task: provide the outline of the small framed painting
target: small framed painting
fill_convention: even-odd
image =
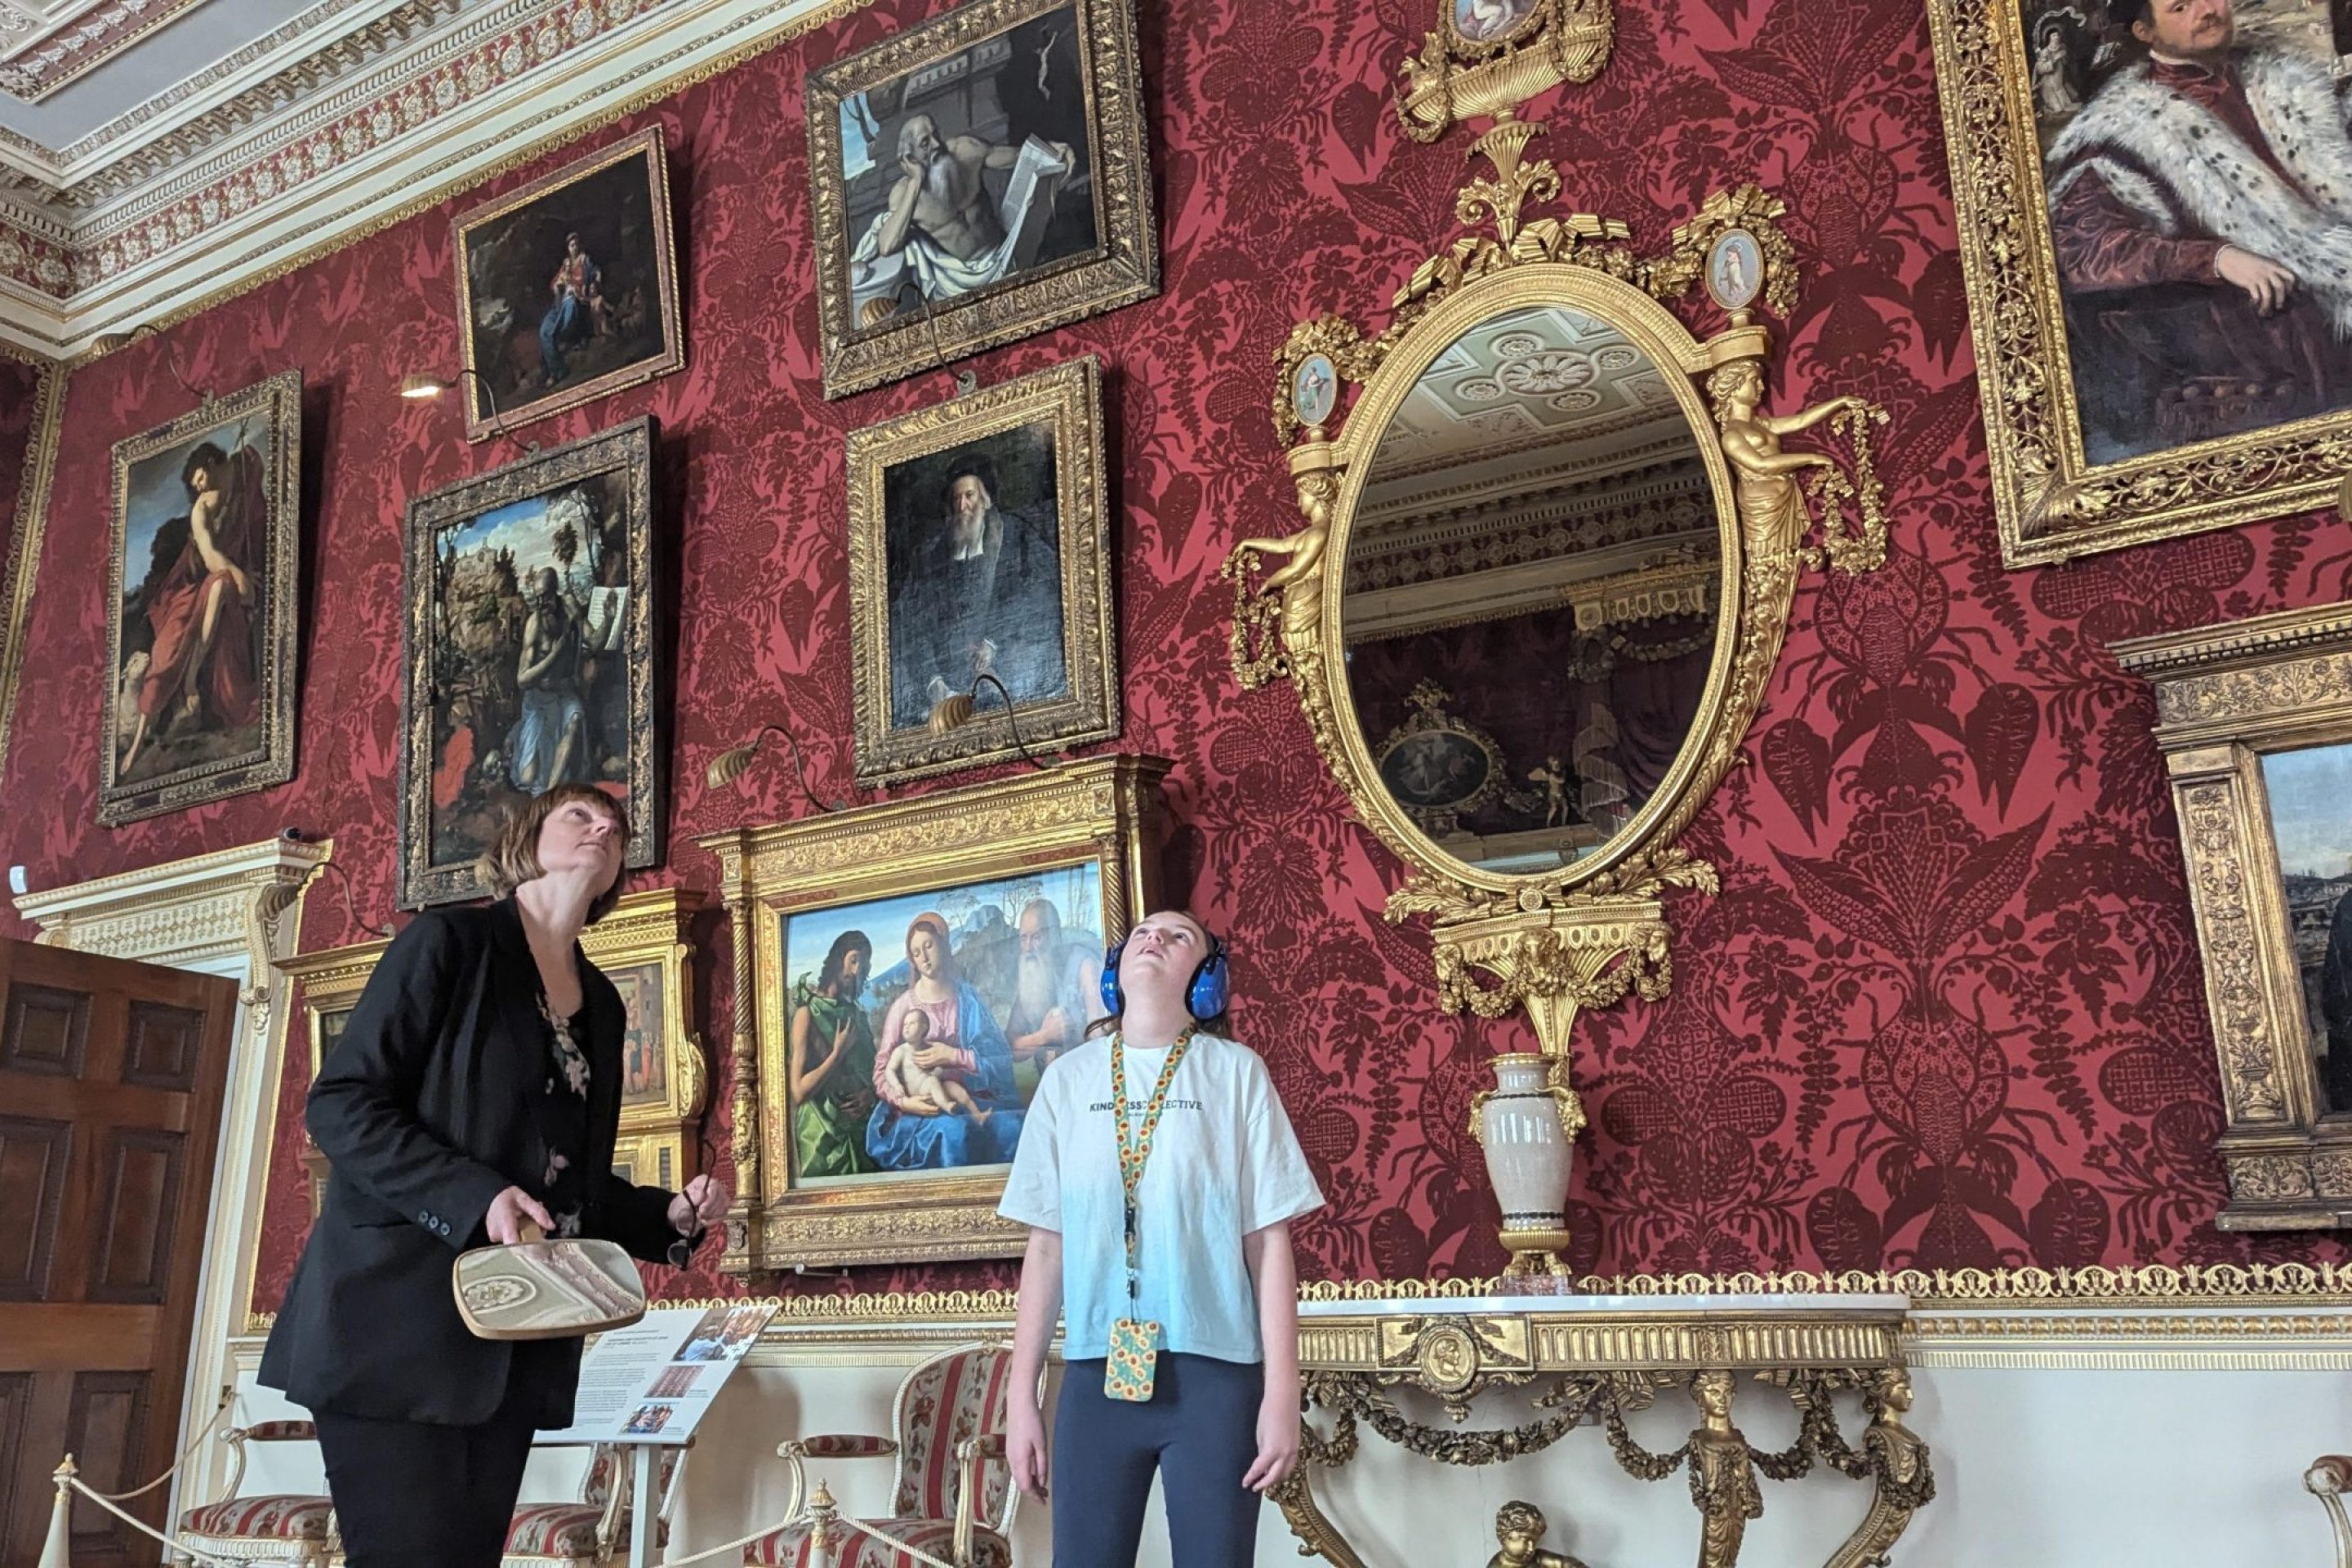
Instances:
[[[677,300],[674,239],[662,129],[656,124],[458,217],[455,226],[463,357],[469,439],[477,441],[683,368],[685,358]]]

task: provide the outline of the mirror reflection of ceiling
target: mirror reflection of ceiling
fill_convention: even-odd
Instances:
[[[1664,374],[1613,325],[1570,309],[1545,307],[1509,312],[1471,329],[1428,366],[1379,440],[1362,508],[1365,524],[1403,520],[1440,498],[1455,505],[1489,489],[1523,492],[1538,485],[1575,483],[1655,461],[1689,447],[1688,424]]]
[[[1722,605],[1720,518],[1699,442],[1669,375],[1615,326],[1568,307],[1517,310],[1472,328],[1429,363],[1378,441],[1348,539],[1340,627],[1355,716],[1384,790],[1443,852],[1492,870],[1544,871],[1596,852],[1630,824],[1669,774],[1704,697]]]
[[[1469,329],[1423,371],[1377,445],[1348,551],[1346,638],[1351,642],[1513,616],[1559,600],[1575,581],[1635,569],[1670,556],[1715,557],[1716,505],[1687,417],[1663,372],[1614,325],[1564,306],[1511,311]]]
[[[429,169],[436,189],[454,189],[635,100],[681,82],[717,51],[750,51],[801,25],[828,0],[782,0],[755,14],[685,0],[0,0],[0,342],[48,357],[69,357],[116,333],[330,245],[421,196],[416,172]],[[528,137],[518,138],[506,105],[529,103]]]

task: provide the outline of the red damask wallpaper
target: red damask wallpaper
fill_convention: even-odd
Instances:
[[[1571,205],[1624,219],[1653,247],[1712,189],[1754,177],[1786,195],[1805,281],[1777,380],[1779,404],[1860,391],[1894,411],[1880,465],[1894,504],[1895,554],[1874,577],[1809,582],[1748,753],[1695,832],[1726,880],[1721,897],[1679,899],[1673,998],[1608,1016],[1580,1038],[1576,1068],[1596,1122],[1577,1165],[1578,1262],[1604,1271],[2169,1261],[2308,1256],[2312,1243],[2218,1235],[2218,1089],[2182,874],[2147,695],[2102,650],[2108,638],[2346,596],[2352,544],[2305,518],[2016,574],[1999,563],[1925,17],[1908,0],[1621,0],[1616,57],[1598,81],[1545,106]],[[1389,89],[1397,60],[1432,25],[1431,0],[1313,0],[1276,7],[1195,0],[1144,8],[1145,58],[1167,283],[1162,298],[983,357],[987,383],[1092,351],[1109,365],[1125,740],[1174,758],[1177,887],[1237,942],[1240,1030],[1269,1060],[1332,1203],[1299,1228],[1305,1272],[1323,1279],[1486,1272],[1503,1262],[1465,1108],[1490,1050],[1528,1045],[1525,1028],[1437,1016],[1425,940],[1380,919],[1395,868],[1345,814],[1286,687],[1243,696],[1229,678],[1218,563],[1235,539],[1296,524],[1268,416],[1270,355],[1293,321],[1329,308],[1370,312],[1449,235],[1465,137],[1423,148],[1400,135]],[[452,366],[451,211],[543,172],[554,154],[88,367],[74,377],[0,826],[0,854],[44,887],[299,827],[334,837],[366,919],[392,901],[404,500],[513,453],[462,442],[456,409],[396,399],[400,373]],[[702,787],[709,756],[772,717],[810,736],[818,793],[849,793],[844,433],[949,394],[944,374],[833,404],[819,393],[801,83],[806,70],[927,15],[923,0],[886,0],[611,129],[660,120],[676,152],[689,369],[529,431],[543,443],[656,413],[678,589],[670,879],[715,884],[692,835],[800,812],[781,766],[760,766],[749,795]],[[299,365],[312,499],[299,777],[286,787],[106,833],[92,824],[103,649],[108,446],[183,410],[165,343],[193,382],[224,388]],[[258,1306],[275,1304],[305,1223],[295,1145],[303,1064],[294,1052],[283,1091]],[[729,1038],[724,926],[709,933],[706,1037]],[[328,882],[308,900],[306,948],[358,937]],[[905,1272],[889,1284],[1007,1282],[994,1267]]]

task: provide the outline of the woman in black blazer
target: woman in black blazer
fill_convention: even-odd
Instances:
[[[615,987],[580,952],[575,937],[617,902],[628,824],[618,804],[588,784],[556,786],[522,807],[483,864],[499,901],[486,908],[426,910],[391,942],[309,1094],[306,1122],[333,1176],[264,1353],[259,1379],[312,1411],[350,1568],[497,1568],[534,1431],[571,1425],[581,1342],[480,1341],[465,1329],[450,1285],[452,1260],[467,1247],[515,1242],[526,1219],[551,1235],[611,1238],[645,1260],[683,1266],[731,1195],[706,1174],[679,1194],[625,1183],[612,1173],[623,1079],[624,1007]]]

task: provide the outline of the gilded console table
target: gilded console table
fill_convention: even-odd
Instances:
[[[1927,1447],[1903,1424],[1912,1395],[1896,1340],[1909,1303],[1902,1295],[1793,1294],[1731,1296],[1511,1296],[1301,1302],[1301,1371],[1308,1413],[1298,1471],[1274,1494],[1307,1553],[1343,1568],[1370,1568],[1315,1501],[1312,1472],[1342,1467],[1356,1456],[1360,1427],[1433,1461],[1478,1466],[1538,1452],[1580,1426],[1601,1427],[1622,1468],[1653,1482],[1685,1470],[1700,1521],[1699,1568],[1732,1568],[1748,1522],[1763,1512],[1759,1475],[1780,1482],[1803,1477],[1818,1463],[1874,1487],[1867,1513],[1825,1568],[1859,1568],[1884,1561],[1915,1513],[1935,1495]],[[1770,1386],[1795,1405],[1801,1422],[1797,1442],[1779,1453],[1752,1450],[1731,1417],[1742,1384]],[[1626,1430],[1624,1413],[1652,1406],[1663,1390],[1688,1393],[1698,1421],[1681,1447],[1664,1455],[1644,1450]],[[1538,1418],[1517,1428],[1468,1428],[1470,1403],[1488,1388],[1532,1386]],[[1390,1392],[1413,1386],[1441,1400],[1454,1425],[1437,1427],[1411,1420]],[[1859,1390],[1870,1419],[1857,1447],[1842,1434],[1832,1398],[1839,1390]],[[1328,1434],[1317,1430],[1316,1411],[1332,1417]]]

